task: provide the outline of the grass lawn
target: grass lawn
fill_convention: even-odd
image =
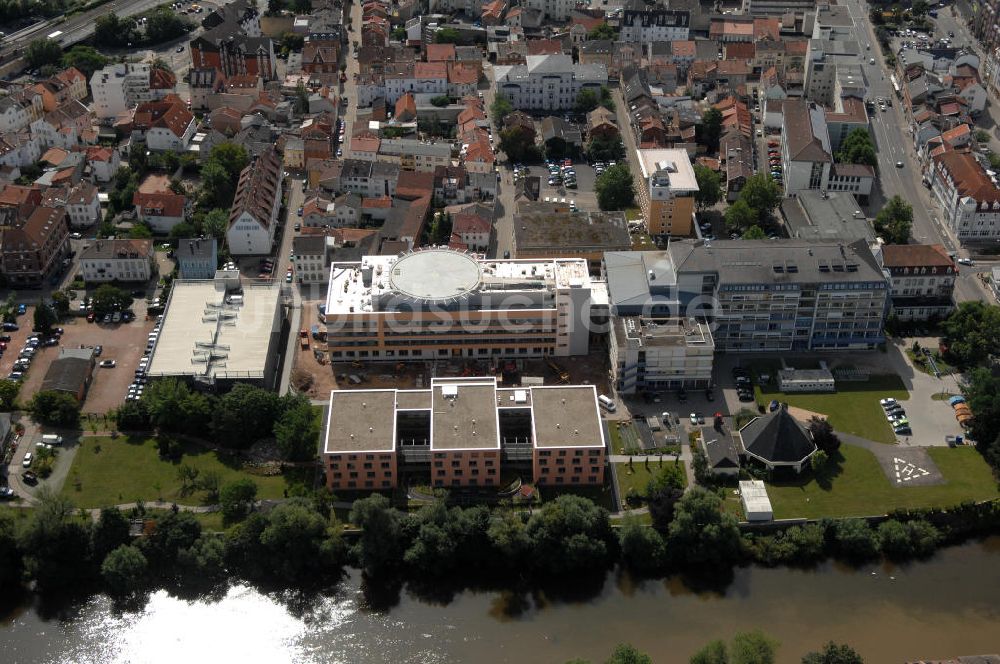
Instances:
[[[618,483],[618,487],[620,495],[623,501],[632,488],[639,494],[645,494],[649,480],[658,474],[661,468],[659,459],[655,457],[649,457],[648,470],[645,459],[635,459],[631,465],[627,462],[615,463],[615,473]],[[674,465],[674,458],[664,458],[662,466],[664,468]],[[680,478],[686,487],[686,474],[683,470],[683,462],[681,462]]]
[[[806,518],[839,517],[881,514],[900,508],[940,507],[953,505],[969,500],[977,501],[1000,498],[1000,492],[988,466],[975,449],[969,447],[955,448],[940,447],[930,448],[929,453],[946,480],[945,484],[933,486],[913,486],[897,488],[885,475],[874,455],[866,449],[843,444],[839,450],[843,458],[839,474],[835,473],[824,489],[810,474],[803,480],[768,484],[768,492],[776,519],[802,517]]]
[[[758,402],[766,404],[774,398],[790,405],[826,415],[832,426],[837,430],[881,443],[894,444],[895,438],[879,403],[880,398],[892,397],[898,400],[907,400],[909,396],[900,378],[894,375],[874,375],[867,381],[838,381],[836,393],[815,394],[783,393],[771,385],[755,387]]]
[[[62,491],[71,498],[77,506],[87,508],[134,502],[138,499],[149,501],[160,499],[186,504],[199,504],[205,501],[203,492],[198,491],[186,496],[181,495],[177,470],[183,463],[195,467],[202,473],[213,471],[219,474],[222,485],[244,477],[252,478],[258,486],[258,497],[264,499],[283,498],[284,490],[297,480],[287,475],[266,477],[248,474],[240,469],[231,459],[191,444],[185,444],[183,456],[179,462],[168,461],[160,458],[153,438],[116,438],[84,437]]]
[[[613,512],[617,509],[614,503],[610,479],[606,473],[605,477],[606,481],[603,486],[542,486],[538,488],[543,503],[554,499],[561,495],[567,494],[580,496],[591,500],[599,506]]]

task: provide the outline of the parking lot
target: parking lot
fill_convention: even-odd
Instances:
[[[573,159],[571,168],[575,171],[577,185],[576,189],[568,188],[562,185],[549,185],[549,171],[546,165],[525,166],[525,170],[529,176],[539,177],[541,182],[540,198],[543,202],[547,198],[558,200],[566,199],[567,206],[571,200],[580,210],[599,210],[594,189],[596,178],[594,167],[583,161]]]

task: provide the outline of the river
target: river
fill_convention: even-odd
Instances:
[[[760,628],[780,641],[779,663],[798,663],[803,653],[830,639],[851,643],[870,664],[886,664],[918,659],[1000,652],[1000,536],[941,551],[931,560],[898,567],[875,565],[853,570],[831,562],[812,570],[739,568],[723,590],[694,592],[677,579],[634,582],[613,573],[587,600],[558,600],[538,595],[463,591],[449,601],[429,602],[403,590],[389,608],[371,609],[357,572],[352,572],[336,593],[302,602],[268,596],[241,585],[231,588],[219,599],[188,602],[158,591],[140,611],[117,612],[105,596],[57,612],[29,605],[11,612],[0,625],[3,659],[13,663],[155,663],[238,662],[242,664],[313,663],[563,662],[576,656],[602,662],[617,642],[627,641],[652,655],[656,663],[686,663],[691,653],[712,638],[726,638],[739,630]]]

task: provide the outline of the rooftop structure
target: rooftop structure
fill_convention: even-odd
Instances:
[[[242,283],[237,273],[219,272],[214,280],[175,281],[169,297],[160,334],[155,345],[148,373],[152,377],[169,376],[187,378],[210,384],[220,381],[247,381],[269,387],[276,359],[275,345],[278,339],[283,311],[279,285]]]
[[[612,372],[619,393],[631,394],[640,391],[649,391],[708,388],[711,384],[715,344],[710,328],[706,323],[693,318],[652,318],[640,316],[614,316],[612,322],[609,345]]]
[[[813,190],[802,190],[795,198],[785,199],[780,206],[790,235],[794,238],[805,240],[836,240],[850,242],[861,239],[871,242],[875,240],[873,229],[854,196],[846,192],[837,192],[825,193]]]
[[[518,258],[553,257],[580,257],[590,261],[591,272],[599,272],[604,251],[625,250],[631,249],[631,240],[624,212],[604,212],[582,211],[575,212],[533,211],[528,213],[515,215],[514,222],[513,243],[514,255]]]

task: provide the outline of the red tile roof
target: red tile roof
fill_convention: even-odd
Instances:
[[[428,44],[426,48],[426,58],[427,62],[455,61],[456,57],[456,50],[454,44]]]
[[[156,193],[149,193],[135,192],[133,199],[133,205],[140,206],[142,216],[183,217],[186,200],[184,196],[172,192]]]
[[[447,79],[448,73],[446,63],[442,62],[418,62],[414,64],[413,77],[417,79]]]
[[[535,39],[527,41],[528,55],[538,55],[563,54],[562,41],[551,39]]]

